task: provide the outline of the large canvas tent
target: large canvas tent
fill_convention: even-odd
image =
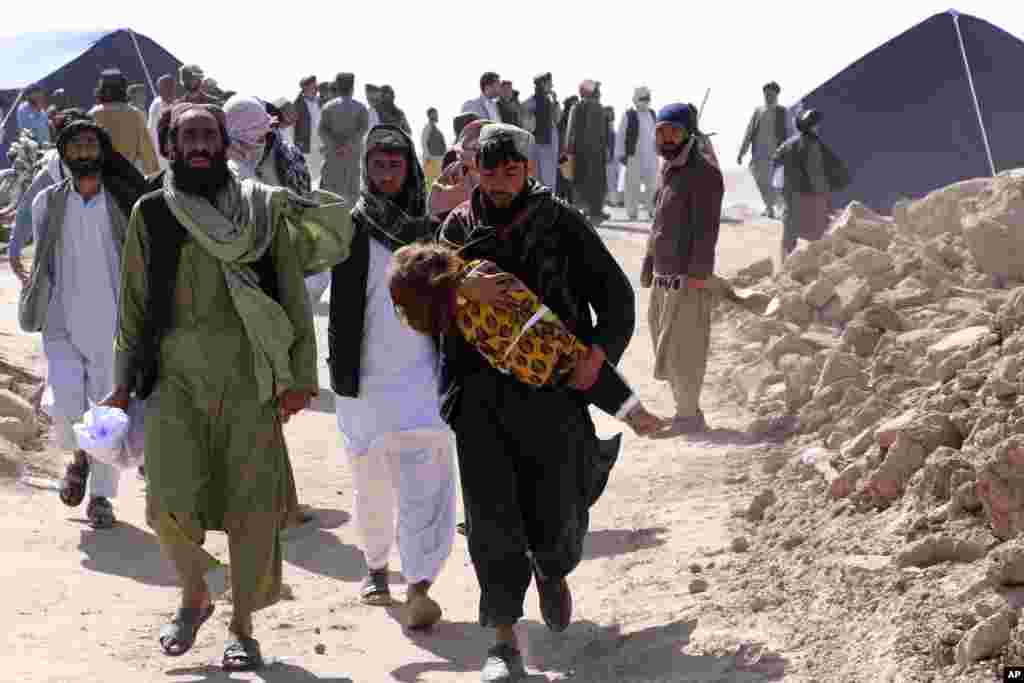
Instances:
[[[919,197],[937,188],[968,178],[987,176],[1024,165],[1024,90],[1018,86],[1018,67],[1024,63],[1024,41],[981,19],[951,10],[933,16],[872,51],[797,102],[795,109],[816,108],[824,113],[821,137],[848,163],[854,175],[850,188],[832,198],[838,207],[854,199],[887,213],[898,199]]]
[[[87,110],[95,104],[94,92],[101,71],[108,68],[119,68],[130,82],[145,83],[149,102],[155,97],[152,88],[159,77],[166,73],[176,73],[182,62],[150,38],[126,28],[109,31],[29,33],[0,39],[0,104],[7,110],[26,87],[36,83],[49,92],[63,87],[69,103]],[[0,168],[7,165],[6,148],[17,135],[15,115],[10,115],[3,131],[0,146]]]

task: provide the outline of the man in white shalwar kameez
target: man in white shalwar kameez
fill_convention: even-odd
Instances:
[[[368,133],[363,168],[363,190],[352,214],[355,231],[349,261],[333,269],[329,330],[331,381],[336,397],[336,412],[344,450],[352,469],[355,500],[355,519],[369,572],[360,593],[365,604],[389,605],[388,560],[396,534],[402,572],[408,584],[405,624],[410,628],[429,628],[441,618],[441,607],[427,594],[451,552],[455,523],[454,437],[440,417],[439,364],[435,341],[410,329],[397,317],[386,281],[393,250],[433,234],[427,211],[424,178],[411,138],[398,126],[379,125]]]
[[[625,204],[629,220],[637,220],[639,216],[639,206],[642,202],[652,220],[654,211],[654,195],[658,171],[658,158],[655,137],[655,116],[650,107],[651,95],[649,88],[641,86],[636,88],[633,99],[634,107],[626,111],[621,118],[616,137],[615,159],[625,166]]]
[[[130,208],[133,196],[112,195],[103,176],[104,155],[115,155],[107,133],[92,121],[78,121],[64,128],[58,141],[61,158],[71,172],[71,177],[40,192],[32,203],[32,215],[37,251],[29,286],[30,291],[46,291],[32,286],[42,278],[48,280],[52,289],[47,302],[31,296],[20,312],[22,327],[28,331],[41,331],[55,405],[49,410],[56,420],[60,447],[74,452],[74,461],[67,467],[60,498],[67,506],[76,507],[84,500],[87,482],[89,499],[86,514],[92,528],[110,528],[115,520],[111,500],[118,493],[119,471],[113,466],[94,459],[78,447],[73,427],[91,406],[105,398],[114,386],[114,359],[113,338],[117,328],[121,252],[127,227],[126,205]],[[145,181],[140,174],[134,180],[137,187]]]

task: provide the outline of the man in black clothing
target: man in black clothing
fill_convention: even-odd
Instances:
[[[594,384],[603,359],[618,363],[634,331],[636,298],[627,277],[583,216],[529,176],[528,166],[533,138],[527,131],[503,124],[487,124],[481,132],[478,159],[482,181],[469,200],[450,214],[440,232],[440,242],[460,249],[465,260],[485,258],[522,280],[592,351],[574,372],[567,386],[544,389],[530,387],[496,371],[460,337],[446,336],[443,345],[444,418],[455,429],[471,556],[480,586],[480,623],[497,629],[496,644],[488,651],[482,681],[512,681],[525,674],[513,627],[523,615],[523,601],[532,576],[536,579],[544,620],[553,631],[565,630],[571,620],[572,599],[566,576],[578,565],[589,521],[589,509],[604,487],[618,448],[617,438],[605,443],[598,439],[582,392]]]

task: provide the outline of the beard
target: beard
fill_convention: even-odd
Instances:
[[[670,161],[678,157],[681,153],[685,145],[658,145],[658,154],[665,159]]]
[[[102,159],[96,158],[91,159],[86,159],[64,160],[72,176],[76,179],[87,177],[96,177],[100,175],[103,167],[103,163]]]
[[[175,159],[171,164],[174,185],[183,192],[201,196],[213,202],[221,190],[226,187],[230,178],[230,171],[228,167],[226,153],[222,152],[217,155],[211,155],[193,154],[191,158],[202,157],[209,159],[211,165],[207,168],[197,168],[190,166],[188,160]]]

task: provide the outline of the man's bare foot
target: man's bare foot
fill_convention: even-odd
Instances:
[[[406,605],[406,626],[410,629],[417,630],[430,628],[440,620],[442,615],[442,610],[439,604],[427,595],[430,586],[429,582],[424,581],[411,585],[408,590]]]

